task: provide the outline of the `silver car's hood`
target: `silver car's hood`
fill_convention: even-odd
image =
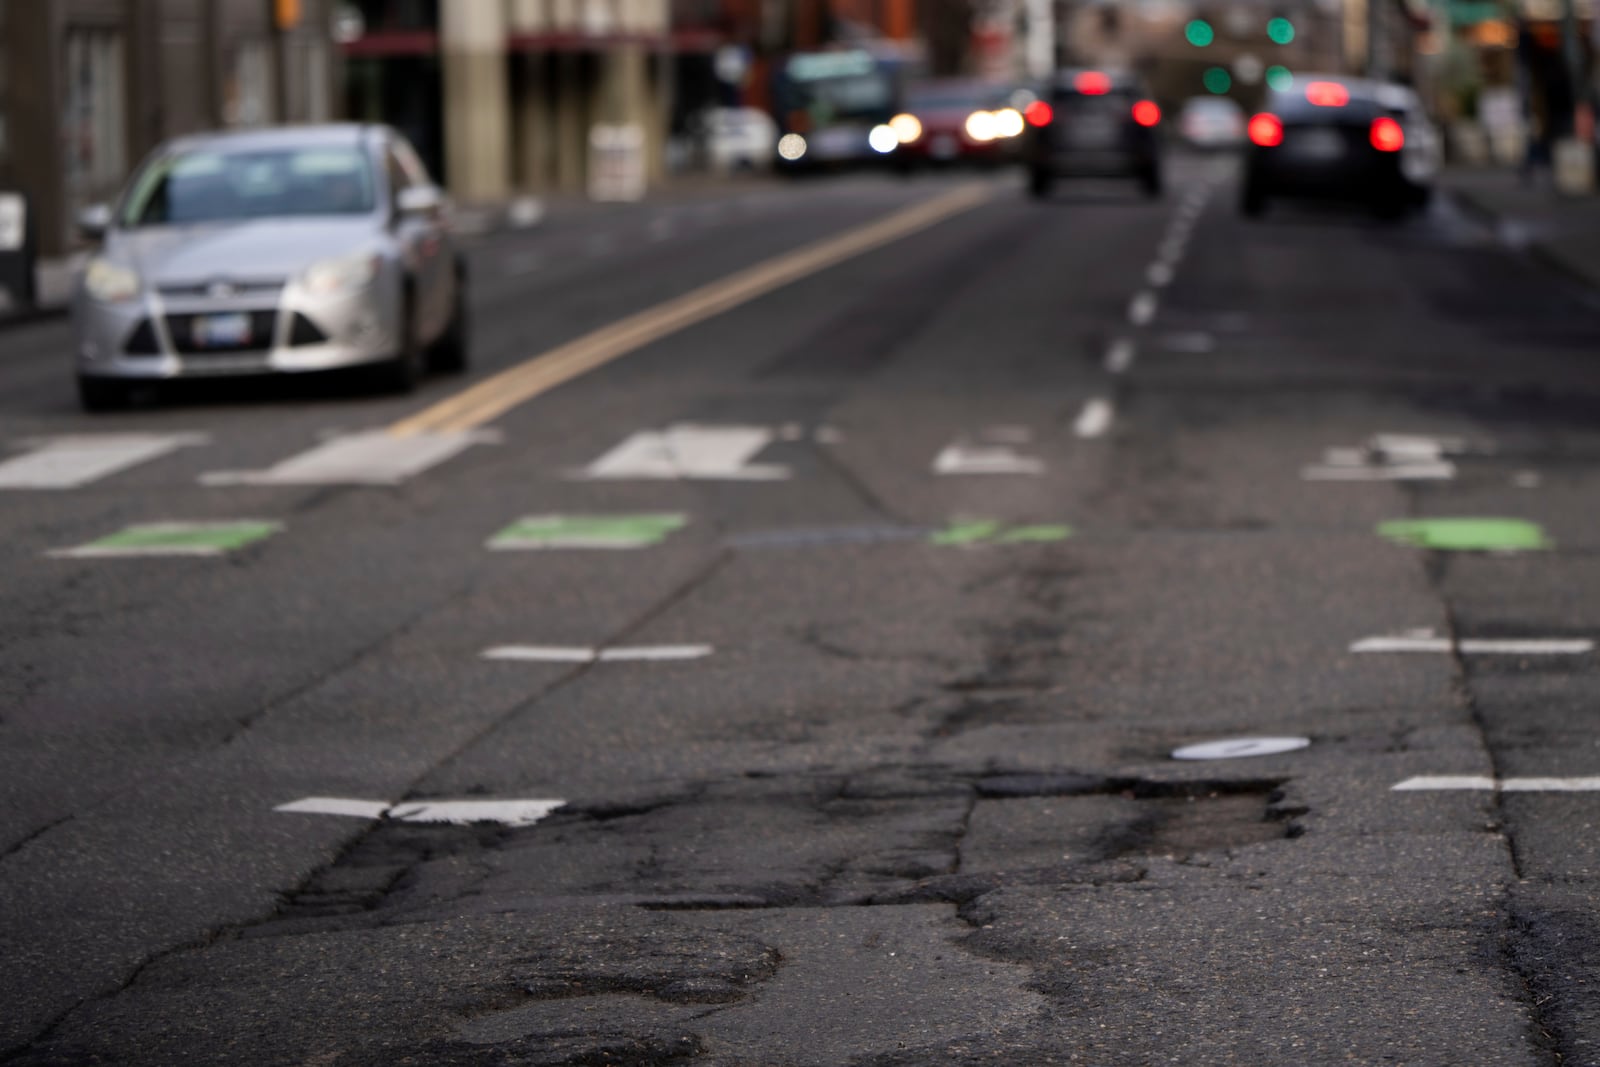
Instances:
[[[149,282],[156,284],[195,284],[218,278],[241,280],[282,280],[302,272],[317,261],[376,248],[382,230],[373,216],[353,218],[271,219],[114,231],[109,237],[107,251],[117,260],[135,268]]]

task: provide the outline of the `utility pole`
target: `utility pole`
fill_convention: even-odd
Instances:
[[[281,125],[290,121],[289,37],[301,20],[301,0],[269,0],[270,10],[275,122]]]
[[[1383,80],[1388,74],[1386,67],[1384,4],[1392,0],[1366,0],[1367,8],[1367,54],[1366,77],[1376,80]]]

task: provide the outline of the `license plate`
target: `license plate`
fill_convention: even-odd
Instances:
[[[194,344],[199,347],[242,347],[251,341],[251,321],[249,313],[228,313],[197,316],[193,323],[192,331]]]
[[[1289,147],[1294,155],[1303,159],[1323,161],[1337,159],[1344,154],[1344,140],[1337,131],[1322,129],[1298,131],[1289,141]]]
[[[860,145],[864,145],[865,139],[861,133],[853,129],[828,129],[818,132],[815,141],[815,149],[819,155],[833,157],[852,154]]]
[[[1068,123],[1068,137],[1073,144],[1087,146],[1102,146],[1111,142],[1115,136],[1115,126],[1107,116],[1090,114],[1076,117]]]

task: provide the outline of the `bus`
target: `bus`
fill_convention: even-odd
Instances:
[[[796,170],[887,162],[899,144],[887,123],[898,112],[900,60],[882,57],[864,49],[793,53],[775,69],[772,100],[778,128],[777,163],[780,170]]]

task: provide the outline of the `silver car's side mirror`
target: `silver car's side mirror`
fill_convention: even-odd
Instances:
[[[408,187],[402,190],[397,198],[396,205],[400,215],[411,217],[427,216],[432,217],[442,213],[446,203],[445,195],[439,187],[430,185]]]
[[[79,213],[76,220],[78,229],[84,237],[92,241],[102,240],[111,226],[113,220],[111,206],[101,203],[85,207]]]

